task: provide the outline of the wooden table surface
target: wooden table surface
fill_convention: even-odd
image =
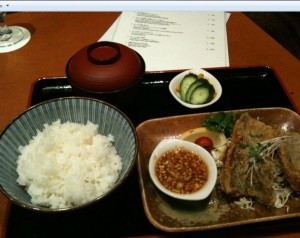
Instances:
[[[10,121],[27,108],[30,94],[30,90],[34,82],[42,77],[65,76],[65,65],[69,58],[82,47],[97,41],[110,26],[119,15],[119,12],[70,12],[66,13],[62,12],[36,12],[32,13],[28,12],[8,14],[6,21],[7,25],[19,25],[27,28],[31,32],[32,37],[29,43],[24,47],[13,52],[0,54],[0,130],[4,128]],[[291,54],[261,29],[257,26],[242,13],[235,12],[231,14],[227,26],[230,66],[234,67],[255,66],[269,66],[275,71],[283,87],[294,106],[297,113],[300,113],[300,65],[298,59]],[[298,226],[293,220],[293,228],[274,234],[270,229],[270,233],[263,232],[255,234],[256,237],[300,237],[300,220],[297,220]],[[0,233],[1,237],[5,237],[5,230],[10,207],[10,203],[4,195],[0,194]]]

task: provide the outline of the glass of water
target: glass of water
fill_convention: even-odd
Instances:
[[[24,33],[22,29],[20,27],[16,26],[8,26],[5,24],[5,20],[6,12],[0,12],[0,47],[8,47],[16,44],[24,39]]]

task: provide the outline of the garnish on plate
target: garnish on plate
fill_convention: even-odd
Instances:
[[[222,133],[227,137],[230,137],[231,134],[235,125],[235,123],[234,116],[232,112],[220,112],[216,113],[211,113],[208,119],[204,121],[204,127],[208,128],[209,130],[217,132]]]
[[[205,148],[212,155],[215,160],[217,167],[221,167],[222,165],[222,160],[228,141],[223,133],[218,132],[209,130],[205,127],[200,127],[198,128],[194,128],[189,130],[182,133],[179,139],[189,141],[194,143]]]

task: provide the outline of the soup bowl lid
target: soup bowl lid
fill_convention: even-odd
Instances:
[[[122,44],[108,41],[100,41],[84,47],[71,57],[68,62],[66,68],[66,73],[71,85],[86,91],[95,92],[107,92],[121,90],[135,84],[145,72],[145,64],[143,58],[134,50]]]

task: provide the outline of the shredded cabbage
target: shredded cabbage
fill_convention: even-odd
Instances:
[[[225,144],[213,149],[211,152],[211,154],[215,161],[217,167],[222,167],[223,165],[223,160],[222,160],[224,156],[224,153],[228,145],[232,142],[230,138],[227,138]]]
[[[253,206],[253,202],[251,198],[250,198],[243,197],[238,200],[240,201],[235,201],[233,202],[241,208],[241,209],[246,210],[255,210],[255,208]]]

